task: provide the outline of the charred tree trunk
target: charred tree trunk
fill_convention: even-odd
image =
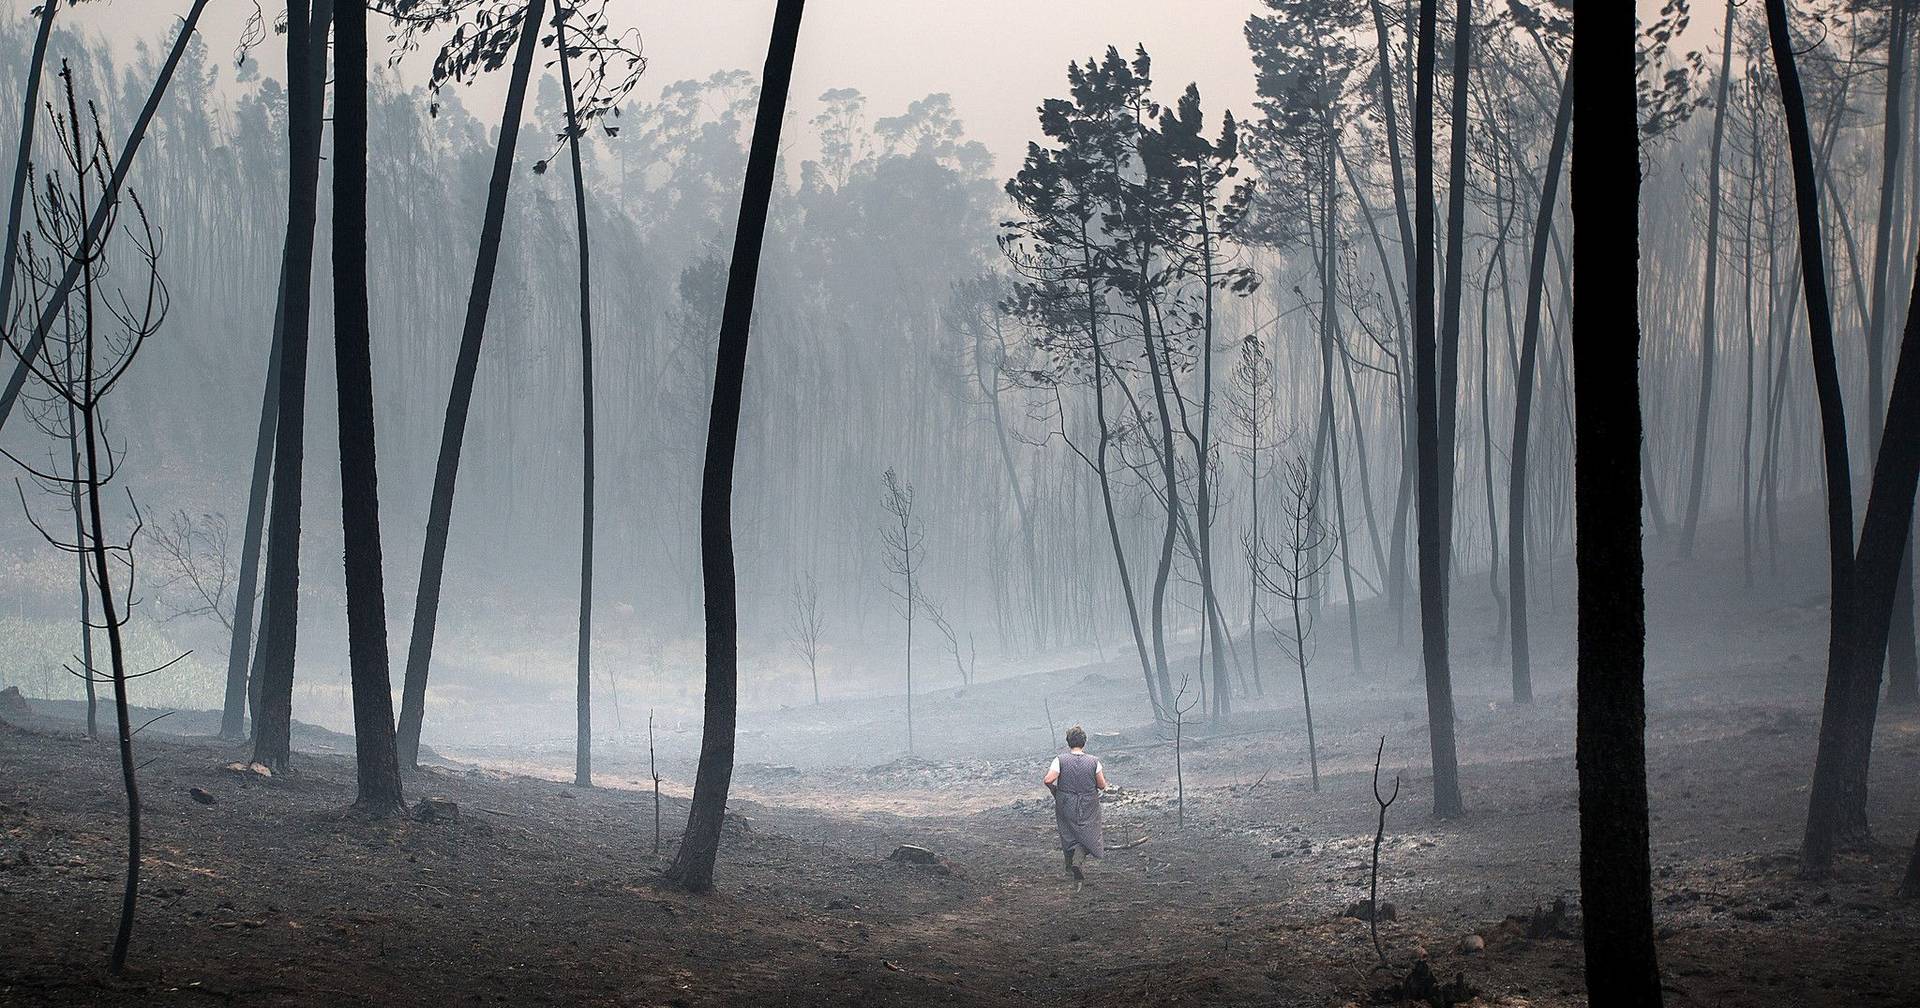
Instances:
[[[1888,308],[1894,212],[1900,189],[1901,154],[1907,115],[1904,87],[1914,11],[1914,0],[1895,0],[1889,13],[1889,43],[1883,124],[1882,183],[1880,187],[1867,340],[1869,449],[1877,453],[1884,435],[1877,410],[1883,401],[1882,376],[1890,315]],[[1916,658],[1913,592],[1912,545],[1900,571],[1887,650],[1888,704],[1901,707],[1920,703],[1920,662]]]
[[[984,334],[976,327],[972,342],[972,353],[976,386],[988,406],[995,433],[997,451],[1015,503],[1022,541],[1028,589],[1028,618],[1034,644],[1043,647],[1051,635],[1043,626],[1041,607],[1044,595],[1039,554],[1036,544],[1029,505],[1011,449],[997,384],[998,358],[990,362],[984,351]],[[994,326],[997,347],[1001,350],[999,321],[996,315]],[[989,379],[989,364],[991,364],[995,378]]]
[[[779,0],[774,16],[722,315],[702,487],[701,514],[702,564],[706,611],[707,678],[702,742],[688,824],[668,877],[692,891],[710,891],[734,759],[738,663],[736,584],[733,553],[731,497],[750,328],[762,244],[804,0]]]
[[[287,279],[278,390],[278,418],[276,422],[260,642],[257,649],[259,697],[254,724],[254,761],[284,772],[290,759],[291,710],[297,630],[306,382],[311,319],[312,283],[328,30],[332,20],[333,0],[295,1],[288,13],[289,205],[284,271]]]
[[[1584,6],[1576,12],[1571,76],[1576,88],[1571,181],[1575,283],[1572,332],[1575,392],[1576,561],[1578,568],[1578,702],[1576,754],[1580,796],[1580,850],[1586,985],[1592,1005],[1659,1006],[1662,996],[1653,932],[1644,728],[1645,599],[1641,525],[1638,283],[1639,131],[1636,100],[1636,25],[1633,5]]]
[[[1448,541],[1444,523],[1439,384],[1436,365],[1435,322],[1433,176],[1433,87],[1437,0],[1420,0],[1414,134],[1416,253],[1415,288],[1415,348],[1418,474],[1417,484],[1418,558],[1422,639],[1435,792],[1434,815],[1449,818],[1463,811],[1457,771],[1454,710],[1449,663],[1446,589]]]
[[[1212,714],[1216,722],[1224,722],[1231,714],[1232,690],[1223,653],[1232,646],[1227,637],[1215,585],[1212,545],[1212,529],[1215,509],[1212,482],[1212,421],[1214,398],[1214,347],[1215,313],[1214,239],[1209,218],[1209,206],[1202,188],[1196,214],[1201,226],[1201,261],[1203,265],[1203,324],[1200,351],[1202,358],[1201,428],[1196,459],[1197,494],[1196,498],[1197,558],[1203,594],[1203,624],[1213,639],[1212,666],[1214,681]]]
[[[1427,665],[1427,727],[1434,763],[1434,815],[1443,817],[1459,815],[1459,760],[1453,750],[1453,676],[1448,664],[1448,590],[1448,537],[1442,491],[1447,482],[1440,470],[1440,384],[1434,356],[1434,206],[1434,24],[1438,0],[1420,0],[1419,46],[1413,103],[1413,227],[1415,231],[1415,268],[1413,272],[1413,357],[1419,462],[1416,511],[1419,518],[1419,569],[1421,573],[1421,655]]]
[[[1164,338],[1158,350],[1153,337],[1152,311],[1146,290],[1147,264],[1143,255],[1139,279],[1141,290],[1138,303],[1142,328],[1142,338],[1158,416],[1160,437],[1158,460],[1163,483],[1166,523],[1154,576],[1150,617],[1156,671],[1162,696],[1170,694],[1171,682],[1167,656],[1165,620],[1166,597],[1182,515],[1170,407],[1162,371],[1163,362],[1170,371],[1172,364]]]
[[[505,211],[528,82],[547,0],[528,0],[507,92],[460,344],[447,405],[429,509],[397,731],[399,758],[405,768],[417,765],[426,689],[442,585],[456,481],[482,343],[484,338],[504,225]]]
[[[1094,465],[1105,519],[1128,614],[1130,628],[1146,684],[1150,704],[1157,719],[1165,720],[1172,699],[1159,673],[1165,668],[1154,665],[1147,651],[1146,637],[1142,628],[1138,602],[1131,577],[1113,498],[1108,460],[1112,447],[1112,433],[1107,421],[1105,396],[1107,367],[1097,328],[1098,313],[1094,300],[1095,295],[1089,280],[1090,321],[1094,370],[1096,422],[1099,428]]]
[[[1469,81],[1472,47],[1471,0],[1458,0],[1455,8],[1450,131],[1451,165],[1448,187],[1448,225],[1439,336],[1439,387],[1438,394],[1440,486],[1439,493],[1440,530],[1445,544],[1441,553],[1443,591],[1450,591],[1451,547],[1453,535],[1459,382],[1459,352],[1462,324],[1466,190],[1466,176],[1470,163],[1467,151]]]
[[[195,34],[199,20],[210,0],[195,0],[185,15],[146,101],[123,144],[84,233],[77,242],[77,249],[91,249],[99,240],[118,195],[183,56]],[[92,257],[84,253],[68,262],[60,280],[39,310],[37,321],[17,353],[16,365],[0,397],[0,428],[4,428],[27,378],[31,361],[37,358],[50,329],[79,278],[82,262]],[[15,196],[9,239],[17,239],[19,196]],[[14,249],[10,246],[0,260],[9,266],[14,262]],[[23,122],[23,135],[29,127]],[[29,108],[27,122],[33,117]]]
[[[1570,73],[1563,83],[1533,232],[1528,269],[1525,312],[1515,387],[1515,406],[1509,474],[1508,521],[1508,567],[1512,690],[1515,703],[1532,703],[1527,565],[1528,462],[1536,368],[1538,363],[1546,263],[1559,184],[1568,142],[1574,102],[1573,78]]]
[[[1879,695],[1883,653],[1895,614],[1895,603],[1909,545],[1916,485],[1920,480],[1920,266],[1919,262],[1885,420],[1884,433],[1874,467],[1855,564],[1855,616],[1848,629],[1855,637],[1852,668],[1836,690],[1842,695],[1836,724],[1834,675],[1829,676],[1828,706],[1823,713],[1818,759],[1834,763],[1844,799],[1861,803],[1862,818]],[[1836,838],[1831,830],[1816,831],[1810,818],[1802,864],[1808,871],[1824,871],[1830,863]],[[1822,768],[1816,764],[1816,786]]]
[[[33,154],[33,142],[40,111],[39,93],[50,36],[59,0],[43,0],[39,12],[39,22],[25,80],[19,136],[10,192],[4,251],[0,249],[0,309],[11,310],[25,198]],[[29,351],[21,355],[0,407],[0,427],[4,424],[33,356]]]
[[[81,670],[89,672],[82,677],[86,706],[86,734],[89,739],[97,739],[97,702],[95,677],[89,671],[94,668],[91,608],[91,576],[87,570],[91,557],[84,551],[78,554],[78,587],[80,607],[80,626],[82,639]],[[77,411],[70,401],[67,405],[69,462],[73,480],[68,488],[75,529],[75,544],[86,543],[87,500],[82,487],[82,464],[80,442],[82,424]],[[66,363],[66,381],[71,387],[76,381],[71,360]]]
[[[1692,447],[1691,482],[1677,548],[1682,557],[1692,557],[1706,479],[1706,459],[1716,344],[1719,250],[1719,235],[1722,211],[1721,188],[1721,162],[1726,110],[1730,85],[1736,4],[1735,0],[1726,3],[1721,70],[1717,88],[1708,171],[1708,223],[1706,239],[1706,262],[1701,343],[1701,376]]]
[[[115,604],[100,496],[103,471],[113,465],[101,459],[98,415],[91,382],[94,371],[93,336],[88,332],[85,366],[88,404],[82,409],[86,462],[86,490],[96,588],[101,604],[102,625],[107,635],[117,727],[117,746],[128,819],[126,871],[119,918],[109,959],[112,973],[123,972],[131,937],[138,893],[141,838],[141,805],[133,753],[124,647],[121,631],[124,618]]]
[[[582,375],[582,525],[576,697],[576,786],[591,787],[591,706],[590,661],[595,487],[594,406],[594,381],[591,306],[590,255],[583,170],[579,143],[583,130],[578,118],[564,24],[556,17],[556,37],[566,108],[577,236]]]
[[[1823,871],[1836,842],[1866,835],[1865,780],[1848,772],[1843,755],[1848,744],[1847,690],[1854,657],[1853,623],[1856,617],[1851,479],[1843,404],[1834,344],[1819,213],[1819,192],[1804,98],[1791,41],[1784,0],[1767,0],[1766,10],[1771,47],[1783,101],[1793,170],[1802,271],[1821,424],[1826,483],[1831,595],[1827,681],[1821,730],[1803,845],[1803,870]]]
[[[333,185],[333,281],[336,322],[337,389],[349,654],[357,771],[356,809],[382,817],[404,807],[395,745],[381,550],[367,258],[367,195],[368,83],[367,0],[347,0],[335,13],[335,76]]]
[[[1400,349],[1394,384],[1400,396],[1400,421],[1397,432],[1400,462],[1390,529],[1389,558],[1384,576],[1395,620],[1396,642],[1402,641],[1409,576],[1407,562],[1409,507],[1416,493],[1417,443],[1415,411],[1408,409],[1406,363],[1412,356],[1401,314],[1401,299],[1396,295],[1392,300]],[[1392,188],[1406,283],[1413,284],[1417,273],[1415,231],[1409,216],[1395,100],[1392,48],[1381,0],[1368,0],[1376,34],[1378,74]],[[1380,252],[1383,271],[1387,271],[1387,258],[1375,231],[1374,238]],[[1356,184],[1352,186],[1357,198],[1364,201],[1364,191]],[[1390,274],[1386,278],[1390,291],[1393,283]]]
[[[279,383],[284,335],[287,283],[287,254],[283,246],[281,272],[253,460],[238,582],[236,587],[220,735],[233,740],[243,737],[247,711],[248,675],[253,648],[253,634],[263,540],[278,417]]]

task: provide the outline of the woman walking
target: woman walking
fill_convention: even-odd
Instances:
[[[1100,804],[1101,794],[1108,786],[1101,763],[1097,758],[1085,752],[1087,737],[1083,727],[1075,725],[1065,733],[1069,752],[1055,758],[1042,781],[1053,793],[1056,819],[1067,876],[1077,883],[1084,880],[1083,866],[1087,858],[1099,858],[1103,848]]]

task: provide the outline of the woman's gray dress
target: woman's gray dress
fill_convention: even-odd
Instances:
[[[1078,845],[1089,857],[1098,858],[1103,850],[1100,797],[1095,780],[1100,761],[1091,755],[1067,752],[1059,755],[1060,772],[1055,784],[1054,801],[1057,824],[1062,851],[1069,852]]]

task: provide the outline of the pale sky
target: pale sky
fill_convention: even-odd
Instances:
[[[1240,27],[1261,4],[1255,0],[809,0],[803,26],[791,108],[803,118],[812,115],[818,94],[833,87],[855,87],[867,95],[871,117],[899,114],[910,101],[939,90],[950,93],[970,135],[989,146],[1003,174],[1016,166],[1028,140],[1037,136],[1034,110],[1041,99],[1065,93],[1064,65],[1116,45],[1126,52],[1144,42],[1154,59],[1154,74],[1162,100],[1172,100],[1189,81],[1198,81],[1210,121],[1224,107],[1246,116],[1253,99],[1253,76]],[[635,95],[650,98],[671,81],[739,68],[758,73],[763,61],[774,0],[612,0],[613,22],[640,28],[651,65]],[[59,15],[68,26],[81,25],[123,44],[162,39],[167,23],[188,7],[187,0],[92,0]],[[216,55],[228,58],[254,0],[211,0],[201,30]],[[265,72],[278,76],[284,61],[277,36],[257,53]],[[462,98],[482,117],[498,100],[478,89]],[[19,18],[35,0],[0,0],[0,8]],[[277,15],[282,0],[263,0],[262,6]]]

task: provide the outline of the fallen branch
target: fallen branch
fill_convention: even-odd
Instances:
[[[1106,844],[1102,846],[1105,851],[1121,851],[1133,849],[1141,846],[1147,843],[1151,837],[1147,835],[1126,843],[1118,844]]]

